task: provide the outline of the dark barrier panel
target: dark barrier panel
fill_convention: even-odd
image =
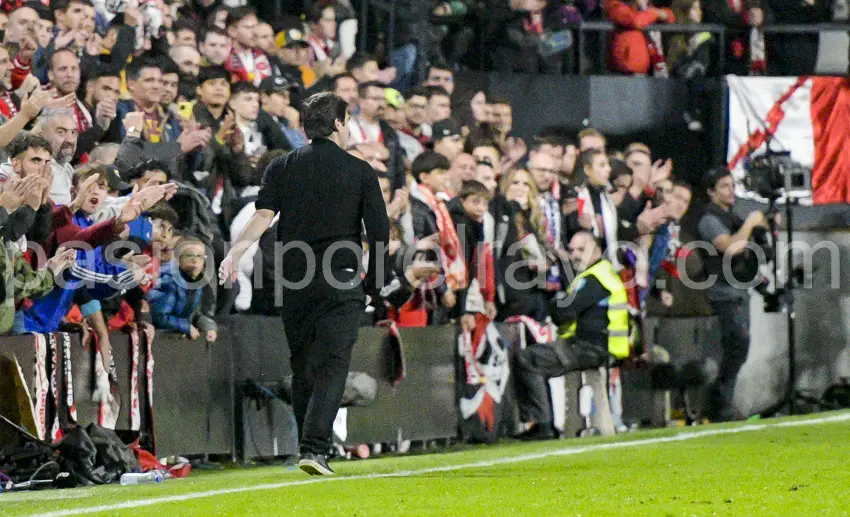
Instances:
[[[650,146],[656,158],[673,158],[677,176],[695,183],[709,166],[725,161],[725,120],[724,81],[708,80],[690,89],[684,80],[643,77],[595,76],[557,76],[464,72],[456,76],[457,87],[456,104],[452,110],[465,120],[470,118],[469,98],[479,89],[485,89],[494,98],[507,98],[513,109],[513,134],[522,137],[530,145],[533,136],[548,126],[560,126],[576,134],[583,128],[594,127],[605,133],[609,141],[609,149],[620,149],[637,140]],[[687,131],[685,114],[697,107],[704,113],[704,131]]]
[[[208,405],[211,398],[206,343],[180,338],[177,334],[157,333],[154,350],[154,399],[157,451],[160,456],[179,454],[202,454],[210,452],[208,432]],[[228,447],[219,452],[230,452]]]

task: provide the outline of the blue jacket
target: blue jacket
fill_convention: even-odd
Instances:
[[[132,272],[121,266],[108,263],[105,258],[103,247],[97,247],[90,251],[78,250],[76,258],[76,263],[63,273],[62,281],[57,281],[54,289],[44,297],[34,300],[32,306],[22,312],[25,332],[55,332],[73,305],[76,291],[81,288],[87,289],[94,300],[103,300],[118,295],[135,286]],[[94,224],[93,220],[79,210],[73,217],[73,222],[81,227],[86,228]],[[96,306],[89,313],[95,312],[100,308]]]
[[[190,333],[191,319],[194,313],[200,309],[202,289],[188,289],[186,280],[176,263],[170,262],[162,266],[158,284],[148,292],[147,297],[150,306],[152,318],[155,328],[176,331],[187,335]]]

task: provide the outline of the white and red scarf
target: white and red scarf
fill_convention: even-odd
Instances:
[[[447,285],[454,291],[465,288],[468,284],[468,277],[466,263],[457,233],[445,202],[437,200],[436,196],[424,185],[418,184],[411,194],[427,205],[436,216],[437,226],[440,237],[440,244]]]
[[[234,82],[251,82],[257,87],[263,79],[271,77],[272,71],[270,63],[267,56],[262,51],[255,49],[250,50],[253,58],[253,65],[249,67],[242,60],[234,49],[225,63],[225,68],[232,74]]]
[[[577,192],[578,210],[579,215],[587,214],[593,217],[593,222],[592,233],[598,238],[604,238],[606,243],[606,257],[614,266],[615,270],[619,271],[622,267],[617,259],[618,226],[619,222],[616,206],[608,193],[604,191],[601,194],[601,217],[601,227],[597,218],[589,189],[584,186],[579,188]]]

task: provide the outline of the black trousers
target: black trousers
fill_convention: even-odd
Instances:
[[[316,279],[302,290],[284,292],[283,317],[288,345],[291,353],[293,409],[298,427],[300,449],[301,453],[327,454],[331,445],[333,422],[341,404],[349,368],[352,350],[357,338],[360,319],[365,309],[365,296],[361,286],[340,289],[330,285],[319,272]],[[335,279],[349,281],[354,273],[348,270],[333,273]]]
[[[712,388],[709,405],[709,418],[713,421],[721,421],[734,420],[736,416],[733,400],[738,374],[746,360],[749,348],[749,327],[750,323],[749,304],[749,297],[742,300],[716,301],[710,301],[714,314],[718,317],[721,333],[721,341],[723,356],[720,365],[717,379]]]
[[[526,423],[535,422],[539,425],[552,425],[553,419],[547,389],[547,380],[571,372],[597,368],[606,364],[609,356],[606,346],[570,339],[560,339],[555,342],[531,345],[518,352],[515,359],[516,387],[521,421]]]

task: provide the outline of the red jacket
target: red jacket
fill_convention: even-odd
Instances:
[[[675,23],[675,17],[670,9],[661,9],[650,6],[646,11],[639,11],[635,5],[618,0],[604,0],[604,8],[608,18],[617,26],[611,38],[611,45],[609,59],[609,70],[630,74],[650,74],[652,65],[648,48],[649,39],[642,29],[659,21],[658,13],[663,10],[667,15],[667,19],[662,23]]]

